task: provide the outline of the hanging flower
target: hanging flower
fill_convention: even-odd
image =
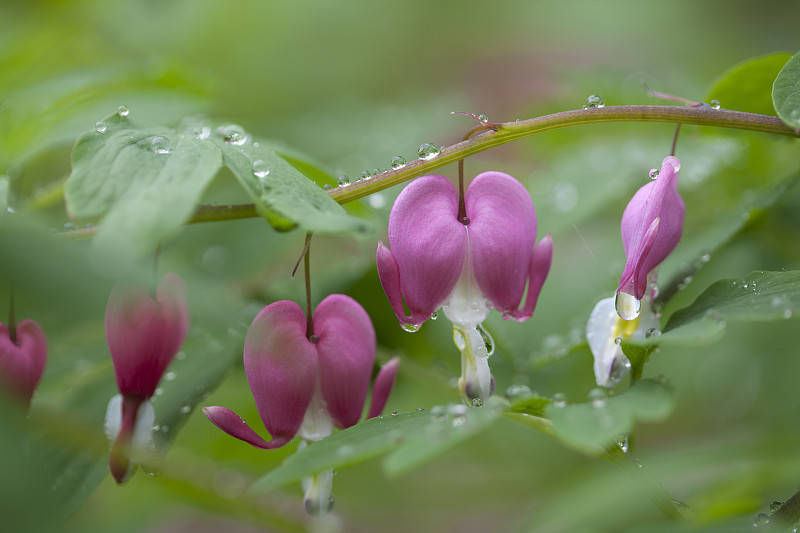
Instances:
[[[685,210],[685,205],[677,190],[680,162],[675,156],[669,156],[663,159],[661,170],[650,174],[656,176],[655,181],[649,182],[637,191],[623,213],[621,225],[622,238],[627,260],[617,291],[616,309],[620,317],[628,321],[638,316],[642,299],[646,292],[648,275],[671,253],[679,241],[682,233]]]
[[[278,301],[263,308],[250,326],[244,343],[244,367],[259,414],[271,437],[270,441],[264,440],[230,409],[216,406],[202,409],[209,420],[225,432],[258,448],[271,449],[282,447],[297,435],[308,441],[317,441],[331,434],[336,426],[342,429],[355,425],[361,416],[370,383],[376,348],[375,332],[366,311],[353,299],[345,295],[335,294],[327,297],[318,306],[313,316],[313,335],[307,339],[307,319],[299,305],[291,301]],[[376,378],[368,418],[379,415],[387,400],[397,373],[398,361],[396,357],[384,365]]]
[[[114,441],[109,466],[111,472],[118,483],[125,481],[135,466],[136,459],[150,444],[155,413],[149,400],[153,395],[163,374],[182,344],[189,326],[189,317],[185,282],[176,274],[166,274],[157,289],[155,300],[144,287],[128,288],[117,285],[111,293],[106,310],[105,321],[106,336],[120,393],[110,401],[106,416],[106,434]]]
[[[26,319],[13,326],[11,332],[6,325],[0,323],[0,385],[7,393],[23,402],[26,407],[30,405],[35,390],[43,373],[47,357],[47,341],[44,333],[40,326],[35,321]]]
[[[370,383],[376,353],[376,339],[374,329],[367,313],[356,301],[345,295],[335,294],[323,299],[313,314],[312,326],[313,334],[309,334],[308,321],[299,305],[291,301],[279,301],[265,307],[255,318],[248,331],[244,345],[244,367],[259,414],[271,437],[270,442],[263,439],[235,413],[227,408],[216,406],[202,408],[211,422],[228,434],[261,449],[277,449],[298,436],[302,439],[299,449],[332,434],[335,426],[342,429],[352,426],[360,419]],[[325,470],[302,479],[305,506],[309,514],[321,514],[330,510],[333,503],[332,488],[333,470]],[[372,398],[367,418],[378,416],[385,405],[397,375],[398,359],[394,357],[382,367],[375,379],[372,389]]]
[[[378,272],[383,288],[402,327],[413,332],[441,306],[445,315],[455,325],[454,338],[462,354],[462,375],[458,385],[466,401],[488,398],[492,391],[492,379],[488,368],[491,340],[479,325],[487,318],[490,307],[499,310],[505,318],[523,321],[532,316],[540,291],[549,271],[552,257],[552,239],[548,234],[536,245],[537,220],[533,204],[525,188],[512,176],[499,172],[484,172],[473,180],[464,197],[465,216],[459,218],[459,195],[448,179],[442,176],[424,176],[414,181],[400,193],[391,211],[388,230],[390,249],[379,242],[377,253]],[[411,314],[406,316],[404,302]]]

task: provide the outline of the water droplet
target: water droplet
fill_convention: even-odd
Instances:
[[[513,403],[519,401],[526,399],[534,395],[531,390],[527,385],[521,384],[514,384],[507,388],[505,395],[506,399]]]
[[[201,140],[208,139],[211,133],[211,128],[207,126],[200,126],[192,128],[192,133],[194,137]]]
[[[481,398],[477,398],[477,397],[471,400],[472,407],[482,407],[483,405],[483,401]]]
[[[415,324],[401,324],[401,328],[405,331],[411,333],[417,332],[420,328],[420,326]]]
[[[376,176],[382,173],[383,171],[383,170],[376,168],[372,170],[372,176]]]
[[[659,173],[659,170],[655,168],[654,168],[649,171],[649,175],[650,179],[654,180],[658,177]]]
[[[710,260],[711,262],[711,254],[705,254],[700,258],[700,262],[703,263],[708,263]]]
[[[63,225],[64,232],[65,231],[69,231],[77,229],[77,227],[74,223],[70,222],[68,222]]]
[[[754,517],[753,526],[756,527],[760,527],[765,525],[769,523],[770,519],[769,515],[765,513],[759,513]]]
[[[98,121],[95,126],[95,130],[99,133],[104,133],[107,129],[107,125],[102,121]]]
[[[770,510],[773,514],[774,513],[783,505],[783,501],[776,501],[778,500],[774,501],[770,504]]]
[[[467,407],[462,404],[453,404],[447,407],[447,414],[451,416],[458,417],[462,417],[466,416],[467,412]]]
[[[587,99],[587,106],[590,108],[602,108],[605,106],[604,99],[599,95],[590,95]]]
[[[153,152],[160,155],[167,154],[171,153],[171,145],[170,141],[166,138],[162,136],[154,136],[150,142],[150,146]]]
[[[159,396],[163,394],[163,388],[159,387],[155,389],[154,394],[155,396]]]
[[[252,163],[253,169],[253,174],[259,178],[264,178],[266,177],[271,173],[266,162],[262,160],[257,160]]]
[[[621,337],[617,337],[614,339],[614,343],[618,345],[620,345],[622,341]]]
[[[429,160],[434,158],[439,155],[440,149],[436,146],[430,143],[424,143],[419,147],[418,153],[419,159],[425,160]]]
[[[247,142],[248,138],[246,131],[242,127],[235,124],[229,124],[231,125],[222,126],[217,129],[217,134],[221,136],[224,142],[239,146],[243,145]]]
[[[185,405],[180,408],[180,413],[184,414],[188,414],[191,410],[191,406],[189,405]]]
[[[673,499],[672,502],[673,506],[683,515],[687,515],[691,514],[691,509],[686,503],[676,499]]]
[[[627,357],[623,354],[618,356],[614,359],[609,373],[608,384],[609,387],[614,387],[627,375],[630,370],[631,366],[630,362]]]
[[[606,390],[602,388],[598,387],[589,391],[588,397],[591,402],[593,407],[598,408],[602,408],[606,406],[607,394]]]
[[[466,346],[466,341],[463,333],[458,329],[454,327],[453,334],[453,339],[455,344],[460,351],[464,350]]]
[[[345,175],[339,177],[337,183],[339,187],[344,187],[350,185],[350,181],[348,177]]]
[[[638,317],[641,309],[641,302],[633,296],[624,292],[618,292],[615,299],[615,306],[618,316],[624,320],[632,320]]]
[[[170,371],[165,374],[165,376],[164,376],[166,381],[171,381],[175,379],[176,378],[176,374],[174,371]]]
[[[392,411],[391,415],[393,416],[397,416],[398,415],[398,411],[394,410],[396,411]]]
[[[184,360],[186,357],[186,352],[184,351],[179,351],[176,356],[177,359],[180,360]]]
[[[423,412],[425,409],[423,407],[419,407],[415,410],[418,412]]]
[[[480,114],[478,117],[478,119],[484,122],[488,122],[488,116],[484,114]]]
[[[721,105],[719,100],[714,99],[710,101],[710,106],[714,109],[720,109],[720,107]]]
[[[566,400],[566,395],[562,393],[555,393],[552,398],[552,406],[559,408],[565,407],[567,403]]]
[[[480,334],[486,348],[487,356],[491,356],[494,352],[494,343],[493,339],[489,333],[484,329],[482,325],[479,324],[477,328]]]
[[[433,312],[430,317],[431,320],[437,320],[438,316],[438,314],[437,312]]]
[[[396,156],[391,159],[391,168],[394,169],[399,169],[405,166],[407,163],[406,159],[401,156]]]
[[[662,333],[660,329],[656,328],[651,328],[647,330],[645,334],[646,338],[657,337],[661,335]]]
[[[332,186],[329,184],[324,184],[323,187],[323,189],[327,191],[332,189]]]
[[[121,117],[127,117],[129,114],[129,110],[126,106],[122,105],[124,106],[119,106],[116,112],[117,115]]]

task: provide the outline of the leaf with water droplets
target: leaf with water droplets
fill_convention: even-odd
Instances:
[[[627,391],[620,395],[601,402],[594,401],[578,404],[569,404],[562,406],[550,405],[544,412],[551,419],[555,433],[566,442],[580,449],[596,454],[615,444],[618,438],[631,430],[636,420],[653,421],[665,418],[672,411],[675,402],[671,388],[665,384],[655,380],[646,379],[638,381]]]
[[[735,65],[729,69],[718,78],[707,94],[706,101],[714,107],[713,101],[717,100],[717,107],[722,105],[727,109],[769,115],[775,115],[775,109],[772,102],[771,87],[778,73],[791,56],[787,53],[777,53],[746,60]]]
[[[788,60],[780,71],[775,79],[772,90],[772,98],[775,110],[780,118],[787,124],[796,129],[800,128],[800,51]]]
[[[93,244],[109,258],[107,266],[114,275],[127,268],[134,259],[152,253],[160,243],[177,232],[193,213],[197,202],[222,163],[219,150],[208,142],[161,127],[143,127],[135,124],[126,116],[115,113],[103,119],[104,130],[93,129],[79,137],[72,154],[72,172],[64,187],[68,211],[72,216],[83,218],[104,216]]]
[[[714,329],[702,326],[715,323],[718,330],[725,327],[720,324],[725,324],[729,321],[766,321],[783,320],[799,315],[794,311],[800,308],[800,271],[791,270],[778,272],[764,271],[755,271],[740,279],[731,279],[719,280],[711,285],[690,305],[673,313],[664,329],[664,334],[656,339],[658,343],[669,342],[674,337],[685,337],[684,328],[693,328],[695,334],[702,338],[708,332]]]
[[[254,203],[258,212],[278,231],[287,231],[299,226],[308,232],[328,234],[345,234],[368,231],[369,226],[366,221],[350,215],[319,186],[263,142],[250,142],[236,143],[242,138],[251,139],[246,132],[237,130],[237,142],[228,142],[225,136],[212,136],[210,140],[222,150],[223,164],[229,168]],[[261,172],[256,171],[254,164],[258,165]]]

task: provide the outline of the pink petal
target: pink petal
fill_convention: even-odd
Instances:
[[[627,259],[618,290],[632,294],[636,299],[641,299],[646,291],[646,275],[659,265],[674,249],[681,237],[685,210],[685,205],[677,191],[679,162],[676,157],[669,156],[663,160],[662,167],[656,180],[645,185],[638,190],[624,211],[621,226],[622,239]],[[647,233],[656,218],[660,219],[654,240],[650,243],[645,242]]]
[[[525,320],[531,317],[534,311],[540,293],[551,267],[553,250],[552,234],[548,234],[535,246],[530,264],[528,287],[527,295],[524,306],[517,310],[512,312],[513,318],[520,322]]]
[[[391,251],[381,242],[379,242],[376,254],[376,261],[379,278],[382,286],[396,316],[401,324],[421,325],[431,314],[416,313],[406,317],[401,291],[399,269]]]
[[[320,387],[328,411],[338,427],[347,428],[357,423],[361,415],[369,387],[375,358],[376,346],[376,336],[368,314],[356,301],[346,295],[334,294],[324,299],[317,308],[314,315],[314,332],[320,338],[318,343]]]
[[[290,441],[298,431],[317,385],[317,361],[316,348],[306,339],[306,317],[299,305],[291,301],[279,301],[264,307],[254,320],[247,333],[244,344],[244,368],[259,414],[272,438],[269,447],[279,447]]]
[[[186,285],[178,275],[168,274],[163,277],[154,300],[145,288],[124,288],[119,284],[113,289],[107,305],[105,321],[106,336],[114,367],[119,390],[124,395],[137,395],[147,399],[152,396],[162,375],[183,342],[189,325],[188,306],[185,295]]]
[[[497,310],[510,311],[519,307],[529,276],[529,269],[535,242],[537,224],[534,206],[526,189],[512,176],[499,172],[484,172],[473,180],[466,193],[466,212],[470,222],[468,229],[472,247],[473,272],[476,280],[484,295]]]
[[[19,322],[16,326],[16,343],[11,341],[7,327],[0,322],[0,380],[5,389],[28,405],[42,376],[47,357],[47,342],[44,332],[35,321],[26,319]]]
[[[283,445],[286,442],[279,442],[273,439],[271,442],[267,442],[257,434],[246,424],[245,420],[232,411],[226,408],[218,406],[211,406],[209,407],[203,407],[203,411],[207,418],[215,425],[226,433],[236,438],[246,442],[257,448],[268,449],[273,449]]]
[[[372,392],[372,397],[367,418],[372,418],[380,415],[384,408],[392,389],[397,375],[399,363],[399,357],[394,357],[382,366],[374,381]]]
[[[433,175],[419,178],[403,189],[395,202],[390,215],[388,230],[391,252],[396,262],[401,293],[411,313],[411,318],[405,319],[399,315],[401,322],[419,325],[438,308],[451,292],[461,273],[464,260],[467,233],[463,224],[457,220],[458,208],[458,194],[446,177]],[[391,276],[386,278],[386,284],[394,284]],[[394,294],[393,307],[397,315],[396,298]],[[384,273],[389,270],[385,263]]]

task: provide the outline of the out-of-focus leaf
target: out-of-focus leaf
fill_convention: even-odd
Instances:
[[[426,426],[432,423],[432,414],[425,412],[416,412],[373,418],[362,422],[334,434],[299,451],[287,459],[283,464],[255,482],[251,488],[252,492],[265,492],[298,481],[303,477],[321,471],[334,468],[340,468],[362,462],[386,452]]]
[[[244,129],[234,124],[219,127],[211,138],[221,149],[225,166],[229,168],[256,206],[257,211],[278,231],[288,231],[298,225],[308,232],[324,234],[344,234],[367,231],[369,227],[366,221],[350,215],[319,186],[271,149],[252,139]]]
[[[800,128],[800,53],[797,53],[789,59],[780,71],[773,84],[772,97],[774,107],[778,115],[785,123],[794,128]]]
[[[8,204],[9,179],[5,176],[0,176],[0,214],[7,212]]]
[[[669,415],[675,405],[671,388],[664,384],[653,380],[640,380],[631,388],[619,396],[605,399],[597,399],[592,402],[579,404],[570,404],[562,406],[551,404],[546,410],[547,416],[552,420],[553,428],[558,436],[575,447],[596,454],[611,445],[631,430],[636,420],[653,421],[662,419]]]
[[[707,288],[691,305],[672,314],[664,330],[665,334],[690,326],[694,322],[711,319],[718,324],[723,321],[762,321],[783,320],[795,316],[794,311],[800,307],[800,271],[793,270],[784,272],[755,271],[740,279],[729,279],[717,281]]]
[[[781,69],[792,56],[788,53],[775,53],[769,55],[750,59],[737,64],[723,74],[709,91],[707,101],[714,99],[718,100],[725,109],[768,115],[775,115],[775,108],[772,101],[772,84]]]
[[[163,240],[173,235],[190,218],[201,195],[221,165],[220,151],[211,143],[192,134],[182,134],[162,127],[137,127],[123,114],[115,113],[103,120],[96,129],[86,133],[79,139],[73,151],[72,173],[65,186],[66,205],[73,216],[84,218],[105,215],[95,238],[95,245],[115,258],[110,270],[116,272],[135,258],[154,251]]]

